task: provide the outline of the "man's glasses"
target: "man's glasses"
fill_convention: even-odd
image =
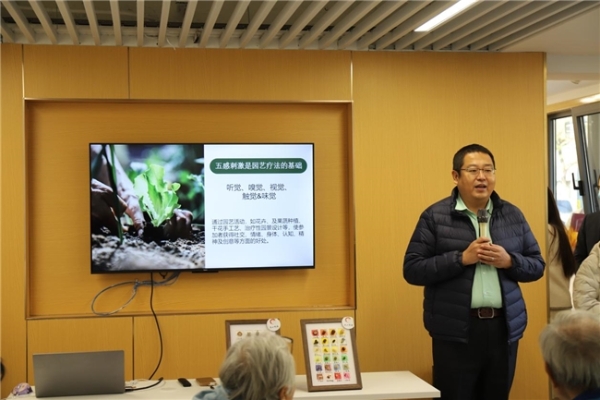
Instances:
[[[474,177],[479,175],[480,172],[483,172],[484,176],[489,177],[493,176],[495,173],[495,169],[491,167],[480,168],[471,167],[467,168],[461,169],[461,171],[465,171],[469,174]]]

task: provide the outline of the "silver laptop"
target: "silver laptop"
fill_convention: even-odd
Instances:
[[[125,393],[124,360],[124,350],[111,351],[33,354],[33,365],[36,397],[47,397],[80,395],[109,394]]]

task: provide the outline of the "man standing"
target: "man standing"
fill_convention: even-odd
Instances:
[[[600,400],[600,317],[588,311],[576,310],[569,310],[558,313],[551,323],[545,327],[540,336],[539,341],[547,372],[551,380],[555,395],[562,400]]]
[[[450,196],[428,207],[421,215],[406,251],[403,271],[405,280],[410,284],[424,286],[424,324],[432,339],[433,365],[433,385],[440,390],[442,400],[508,400],[514,375],[518,344],[527,324],[527,315],[519,283],[534,281],[542,277],[545,265],[537,242],[521,211],[509,202],[502,200],[494,190],[496,181],[494,157],[489,150],[477,143],[462,148],[454,155],[452,175],[456,187]]]

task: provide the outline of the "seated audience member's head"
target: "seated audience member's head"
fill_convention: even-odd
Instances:
[[[231,400],[241,399],[246,400],[285,400],[293,398],[295,379],[295,363],[287,343],[281,336],[273,334],[264,334],[245,338],[231,346],[221,367],[219,374],[222,384],[229,394]]]
[[[197,394],[193,400],[292,400],[295,389],[295,362],[288,346],[288,342],[280,336],[275,334],[261,334],[242,339],[234,343],[228,350],[224,361],[221,366],[219,374],[221,384],[212,391],[204,391]]]
[[[547,372],[555,389],[555,393],[561,399],[571,400],[581,395],[586,399],[595,399],[600,398],[600,316],[587,311],[577,310],[569,310],[558,313],[553,321],[545,327],[541,333],[539,341]]]

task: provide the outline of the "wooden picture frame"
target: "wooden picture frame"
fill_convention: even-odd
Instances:
[[[241,339],[250,335],[255,335],[265,333],[280,334],[280,330],[278,324],[268,323],[271,321],[279,321],[275,319],[260,319],[256,320],[225,320],[226,328],[226,348],[228,349],[232,344]]]
[[[319,319],[301,320],[302,336],[306,367],[307,386],[308,392],[319,391],[362,389],[362,383],[356,348],[354,324],[352,317],[346,317],[342,319]]]

